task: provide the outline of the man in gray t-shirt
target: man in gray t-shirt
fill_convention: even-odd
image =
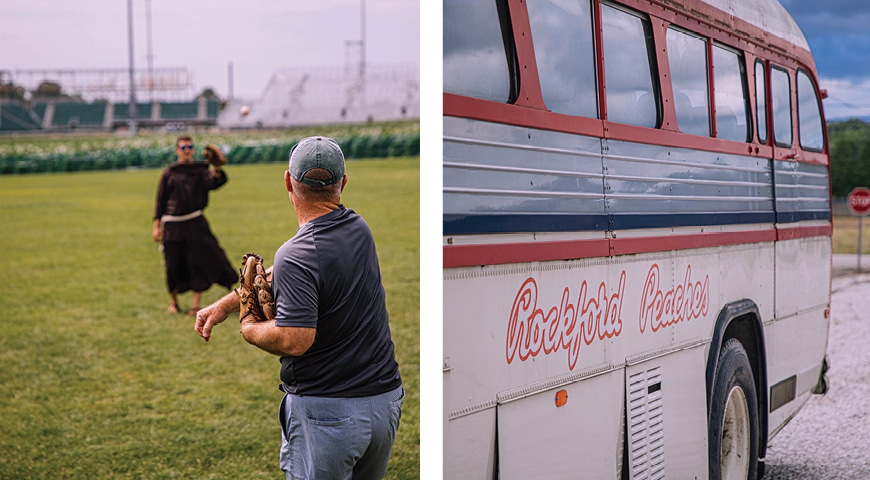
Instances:
[[[333,140],[323,137],[309,137],[299,142],[291,151],[288,171],[284,174],[285,184],[299,223],[297,234],[278,249],[271,273],[277,313],[274,322],[256,322],[251,315],[241,321],[241,333],[249,343],[281,357],[281,389],[285,392],[280,411],[283,439],[279,462],[288,479],[329,478],[378,479],[385,473],[399,421],[404,396],[390,332],[384,292],[374,241],[369,227],[361,217],[341,204],[340,197],[347,180],[342,151]],[[199,312],[194,329],[207,341],[213,327],[239,308],[239,299],[233,292]]]
[[[394,358],[384,294],[374,241],[368,226],[362,217],[341,205],[336,210],[315,219],[300,227],[295,236],[277,250],[273,272],[273,287],[276,303],[276,325],[283,327],[309,327],[317,330],[314,342],[303,356],[282,356],[281,378],[286,391],[297,394],[331,397],[356,397],[372,395],[392,390],[401,385],[397,364]]]

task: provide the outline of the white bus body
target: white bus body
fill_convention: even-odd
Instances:
[[[444,0],[443,228],[444,232],[444,473],[450,479],[566,479],[745,478],[762,476],[767,443],[815,392],[824,393],[830,298],[831,226],[828,148],[815,69],[807,44],[791,18],[775,0]]]

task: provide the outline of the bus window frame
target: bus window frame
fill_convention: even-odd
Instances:
[[[639,128],[659,130],[663,124],[661,76],[659,72],[659,65],[657,51],[657,40],[653,26],[653,19],[648,13],[636,10],[621,4],[606,0],[595,2],[596,7],[596,22],[593,26],[597,34],[600,34],[600,39],[595,47],[595,54],[600,64],[598,75],[598,83],[605,88],[600,88],[599,106],[601,118],[608,122],[615,124]],[[654,126],[650,127],[639,125],[615,122],[610,119],[608,113],[606,85],[606,76],[604,52],[604,30],[602,10],[604,6],[639,19],[643,28],[645,41],[644,46],[645,47],[651,87],[656,110]]]
[[[589,32],[581,30],[587,26],[583,25],[577,26],[583,34],[588,33],[592,49],[591,54],[592,76],[592,80],[595,84],[591,90],[594,94],[594,98],[595,106],[594,111],[595,117],[589,117],[579,114],[567,113],[556,110],[547,105],[546,99],[544,99],[544,107],[553,113],[567,115],[577,117],[601,119],[602,108],[600,104],[601,97],[600,80],[603,74],[599,74],[600,64],[598,57],[598,53],[600,42],[597,33],[597,9],[598,3],[593,0],[578,0],[582,3],[588,5],[589,9]],[[544,87],[540,77],[542,77],[536,51],[535,53],[536,77],[540,87],[541,96],[545,97]],[[531,20],[532,16],[528,14],[531,36]],[[537,48],[534,41],[532,41],[532,48]],[[525,11],[528,13],[528,6]]]
[[[525,126],[559,132],[667,146],[685,146],[701,150],[828,165],[826,132],[823,152],[801,151],[797,142],[796,99],[792,97],[792,146],[784,147],[773,143],[771,103],[770,70],[774,64],[784,70],[793,84],[795,70],[812,59],[811,52],[802,50],[793,52],[781,39],[763,37],[759,29],[748,24],[735,26],[738,34],[725,32],[721,26],[702,17],[704,12],[686,12],[660,9],[653,0],[635,0],[630,7],[607,0],[592,0],[594,44],[599,92],[599,119],[549,112],[542,98],[528,14],[524,0],[505,0],[509,10],[517,62],[518,95],[513,105],[443,92],[444,115]],[[751,114],[751,140],[745,142],[709,137],[686,135],[677,130],[667,53],[660,51],[666,47],[666,31],[672,26],[738,51],[742,52],[746,70],[746,84],[748,88],[750,72],[754,81],[754,61],[761,61],[765,65],[766,79],[768,142],[760,142],[757,137],[756,115]],[[649,19],[653,35],[657,71],[661,120],[658,128],[621,124],[606,120],[605,78],[603,74],[601,48],[601,6],[603,2],[637,12]],[[748,100],[751,111],[756,112],[755,88],[750,88]]]
[[[481,3],[494,2],[490,5],[494,4],[498,23],[497,27],[501,38],[501,51],[504,56],[504,64],[507,86],[507,95],[505,99],[501,100],[497,100],[483,96],[475,96],[471,94],[455,93],[457,95],[510,104],[516,102],[519,78],[518,69],[518,61],[516,53],[515,41],[512,36],[513,32],[511,25],[510,15],[508,11],[507,0],[479,0]]]
[[[775,147],[789,150],[793,149],[795,145],[796,135],[795,129],[796,125],[796,108],[794,96],[795,92],[792,86],[794,82],[792,70],[784,66],[771,62],[769,67],[768,84],[768,93],[770,100],[769,108],[772,131],[772,142]],[[781,142],[777,137],[777,124],[774,110],[775,106],[773,103],[774,97],[773,91],[774,69],[783,73],[788,81],[788,98],[789,104],[788,108],[790,123],[789,127],[790,135],[789,143]]]
[[[822,144],[821,148],[807,147],[803,145],[803,141],[800,132],[801,129],[800,124],[800,97],[798,77],[801,73],[805,75],[809,81],[812,87],[812,91],[817,105],[817,112],[820,118],[820,122],[824,122],[824,115],[820,92],[816,81],[811,72],[802,67],[798,67],[795,72],[795,85],[794,94],[796,98],[795,109],[795,122],[797,125],[797,140],[796,144],[803,151],[807,152],[822,153],[827,150],[827,139],[826,130],[822,124]]]
[[[753,115],[756,126],[754,141],[761,145],[770,145],[772,137],[770,130],[770,117],[769,82],[770,78],[769,71],[769,62],[761,57],[756,57],[753,62],[753,83],[755,92],[753,96],[754,102]],[[764,76],[761,86],[761,93],[764,97],[763,111],[759,112],[758,99],[758,88],[757,67],[761,66],[762,72]],[[765,123],[765,138],[762,140],[758,134],[760,127],[758,127],[759,113],[763,116]]]
[[[718,105],[716,101],[715,80],[715,49],[717,48],[736,55],[740,78],[743,98],[744,116],[744,120],[746,123],[746,134],[742,143],[753,144],[754,136],[754,132],[751,109],[750,93],[748,82],[748,73],[746,67],[746,56],[744,51],[713,39],[709,39],[710,49],[708,55],[711,70],[710,73],[710,83],[711,87],[710,98],[712,105],[711,113],[714,136],[716,138],[721,138],[719,135],[717,115]],[[741,142],[737,140],[729,140],[733,141]]]

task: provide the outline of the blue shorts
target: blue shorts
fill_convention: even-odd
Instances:
[[[306,480],[381,479],[385,474],[399,422],[404,398],[404,390],[400,387],[386,393],[367,397],[351,398],[334,398],[303,396],[286,393],[278,413],[282,429],[282,444],[280,454],[280,465],[288,480]]]

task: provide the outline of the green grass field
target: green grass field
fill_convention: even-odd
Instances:
[[[0,338],[0,479],[91,479],[114,478],[157,479],[221,479],[284,478],[276,462],[280,436],[277,421],[279,360],[243,341],[232,318],[216,327],[208,344],[194,334],[192,318],[164,312],[168,303],[158,245],[150,237],[159,169],[71,174],[0,176],[0,267],[7,279],[0,292],[4,316]],[[419,157],[381,160],[357,160],[348,162],[349,182],[342,202],[368,219],[376,238],[386,289],[394,341],[407,396],[387,479],[419,479],[419,317]],[[275,249],[296,231],[295,217],[283,186],[284,163],[228,166],[229,184],[212,194],[206,217],[234,265],[246,251],[256,251],[271,264]],[[204,295],[204,305],[227,292],[215,286]],[[179,298],[182,310],[190,306],[190,293]]]
[[[870,253],[870,218],[864,218],[859,222],[859,217],[850,215],[833,216],[833,253],[844,254],[856,254],[858,251],[858,243],[859,223],[861,226],[861,254]]]

